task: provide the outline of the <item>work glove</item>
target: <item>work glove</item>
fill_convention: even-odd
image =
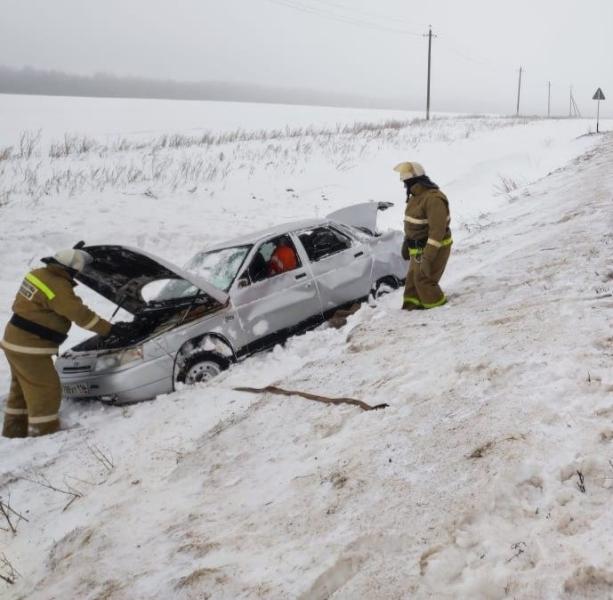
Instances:
[[[112,324],[110,334],[108,335],[115,337],[120,337],[124,336],[129,333],[133,330],[133,324],[130,322],[117,322]]]
[[[409,260],[410,258],[409,245],[409,239],[405,237],[402,244],[401,251],[401,255],[404,260]]]

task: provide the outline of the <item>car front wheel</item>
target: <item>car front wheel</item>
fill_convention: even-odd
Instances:
[[[218,375],[229,366],[228,360],[217,354],[210,352],[203,351],[197,352],[186,358],[182,364],[177,366],[177,372],[175,376],[175,383],[181,383],[191,385],[209,381]]]

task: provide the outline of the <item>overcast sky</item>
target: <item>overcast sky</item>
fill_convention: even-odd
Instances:
[[[613,0],[419,0],[0,0],[0,63],[13,67],[31,66],[88,75],[99,72],[191,81],[211,80],[302,87],[367,96],[406,98],[408,108],[418,108],[425,102],[427,41],[423,36],[430,23],[438,37],[433,40],[432,110],[515,112],[518,69],[523,66],[522,112],[547,112],[547,80],[552,81],[552,113],[568,114],[569,85],[574,84],[575,100],[585,116],[595,112],[594,92],[599,85],[609,100],[602,104],[601,114],[613,115]]]

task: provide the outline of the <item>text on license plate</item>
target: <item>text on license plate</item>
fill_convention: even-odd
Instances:
[[[80,396],[89,394],[90,390],[89,384],[85,383],[77,383],[73,384],[64,384],[62,385],[64,395],[68,397]]]

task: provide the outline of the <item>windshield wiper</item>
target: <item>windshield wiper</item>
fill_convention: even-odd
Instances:
[[[198,298],[205,297],[205,295],[200,289],[199,292],[194,296],[187,309],[179,321],[177,325],[178,326],[182,325],[189,314],[193,308]]]

